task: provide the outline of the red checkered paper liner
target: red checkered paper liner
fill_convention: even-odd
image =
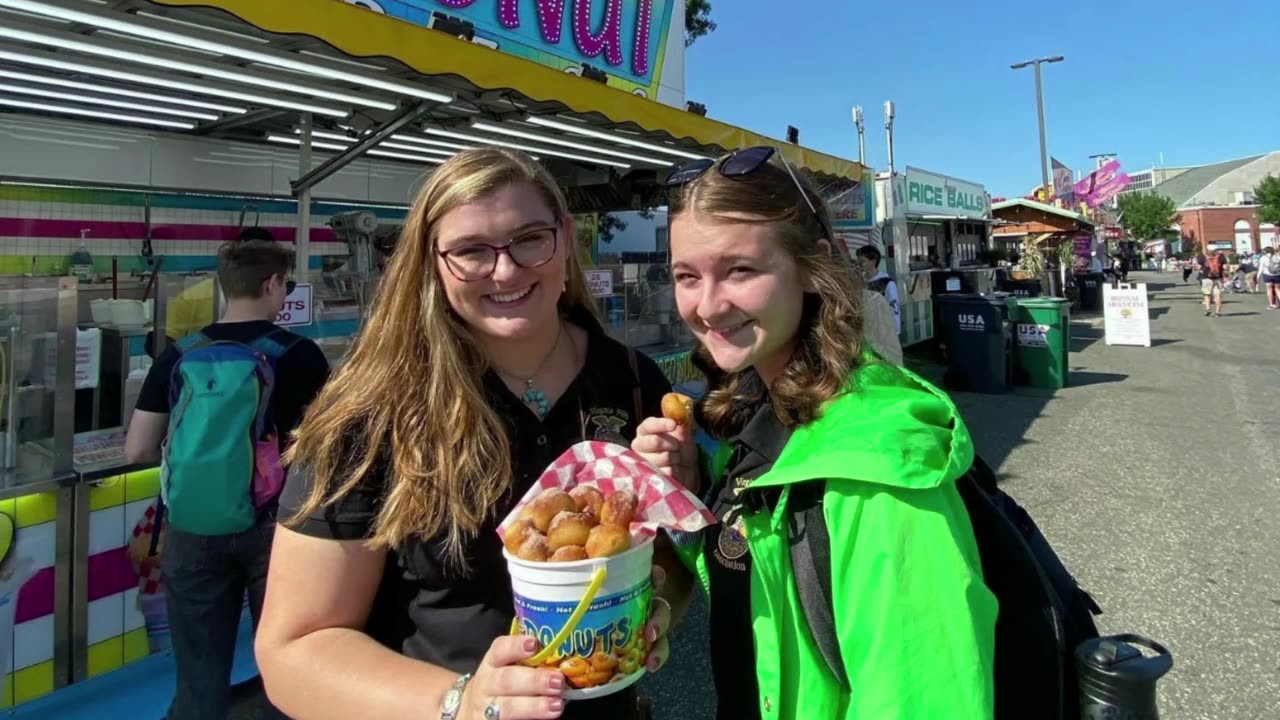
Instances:
[[[162,587],[162,579],[158,555],[145,572],[138,565],[131,562],[134,568],[135,572],[139,573],[139,591],[143,594],[152,594],[160,591]],[[157,510],[156,504],[152,503],[146,510],[143,516],[135,526],[132,533],[134,541],[139,540],[145,533],[147,544],[151,543],[150,534],[161,530],[154,523]]]
[[[630,490],[639,500],[636,516],[629,529],[632,535],[655,536],[658,528],[692,533],[716,523],[717,519],[695,496],[653,465],[626,447],[611,443],[590,441],[577,444],[567,450],[549,466],[499,526],[498,533],[503,536],[508,526],[518,518],[524,506],[545,490],[553,488],[568,490],[579,485],[595,486],[606,497],[620,490]]]

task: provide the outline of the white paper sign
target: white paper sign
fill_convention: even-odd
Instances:
[[[1149,303],[1145,282],[1134,285],[1120,285],[1118,289],[1114,289],[1109,285],[1103,285],[1103,296],[1105,331],[1105,341],[1107,345],[1151,346],[1149,308]]]
[[[609,297],[614,294],[613,283],[613,274],[612,270],[589,270],[585,272],[588,288],[592,296],[596,298]]]
[[[77,329],[76,336],[74,385],[76,389],[96,388],[100,381],[100,369],[102,338],[102,331],[98,327],[85,330]],[[52,389],[56,383],[57,353],[57,332],[48,332],[43,334],[44,340],[44,381],[48,389]]]
[[[313,321],[313,286],[309,284],[298,284],[293,291],[287,297],[283,308],[276,318],[276,325],[283,327],[290,327],[310,325]]]

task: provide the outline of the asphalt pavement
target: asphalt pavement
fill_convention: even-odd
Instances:
[[[1066,563],[1106,612],[1098,620],[1103,633],[1137,632],[1169,646],[1175,658],[1174,671],[1159,684],[1161,718],[1168,720],[1274,720],[1280,717],[1280,425],[1280,387],[1274,365],[1280,346],[1280,312],[1267,311],[1262,295],[1228,295],[1223,318],[1205,318],[1200,308],[1198,284],[1182,284],[1180,273],[1135,273],[1130,280],[1149,283],[1153,348],[1106,346],[1101,317],[1072,318],[1071,386],[1055,392],[1019,389],[1009,395],[954,394],[982,455],[1000,473],[1003,488],[1027,508]],[[672,635],[672,658],[664,670],[638,687],[654,701],[659,720],[697,720],[714,717],[714,692],[706,656],[706,610],[699,601]],[[256,693],[243,693],[236,720],[261,717]],[[927,376],[940,377],[939,367],[914,365]]]

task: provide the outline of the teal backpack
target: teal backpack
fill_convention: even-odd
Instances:
[[[248,344],[213,340],[200,332],[186,337],[176,343],[180,356],[171,373],[169,432],[164,444],[161,477],[161,508],[172,528],[198,535],[225,535],[243,532],[255,524],[263,507],[279,496],[286,475],[280,461],[278,434],[270,411],[275,382],[275,364],[300,338],[280,329]]]

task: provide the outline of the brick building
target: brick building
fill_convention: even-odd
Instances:
[[[1253,191],[1267,175],[1280,175],[1280,150],[1270,153],[1187,169],[1154,186],[1154,191],[1173,200],[1181,216],[1175,228],[1180,231],[1183,249],[1210,248],[1236,252],[1253,252],[1269,246],[1280,247],[1276,226],[1260,222]]]

